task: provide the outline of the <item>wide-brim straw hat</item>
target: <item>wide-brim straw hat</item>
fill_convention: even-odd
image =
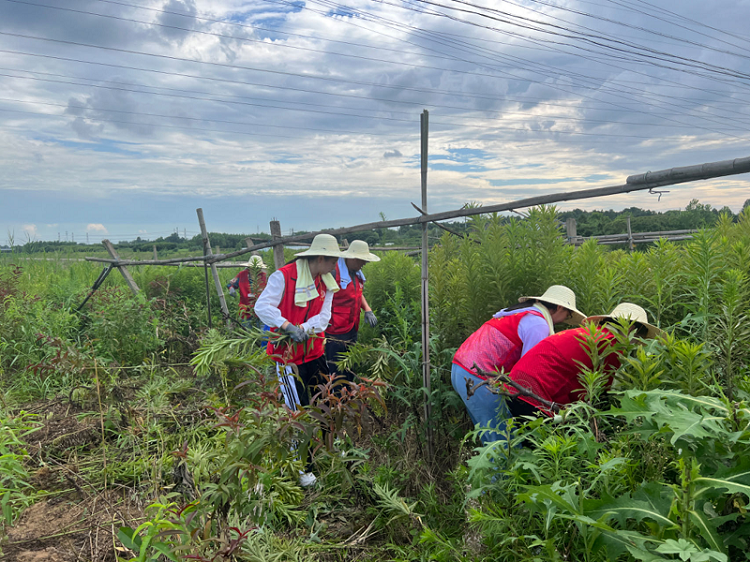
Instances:
[[[364,241],[360,240],[354,240],[349,246],[347,250],[343,252],[342,257],[349,259],[359,259],[368,262],[376,262],[380,261],[380,257],[370,252],[368,244]]]
[[[625,318],[642,325],[648,329],[647,338],[655,338],[664,334],[663,330],[649,323],[646,311],[641,307],[632,303],[621,303],[615,307],[609,315],[598,315],[590,316],[585,319],[586,322],[594,322],[599,323],[603,320],[615,320]]]
[[[260,269],[267,269],[267,265],[263,261],[262,256],[253,255],[245,265],[247,267],[260,267]]]
[[[548,288],[542,296],[524,296],[519,298],[519,302],[524,302],[530,300],[537,300],[556,305],[560,305],[571,312],[571,317],[564,322],[573,325],[580,325],[587,316],[576,308],[576,298],[575,294],[570,288],[560,285],[553,285]]]
[[[336,257],[342,257],[343,253],[339,248],[338,243],[335,237],[329,234],[317,234],[314,238],[309,249],[303,252],[295,254],[295,257],[315,256]]]

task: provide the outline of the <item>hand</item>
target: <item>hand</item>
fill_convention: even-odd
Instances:
[[[367,324],[371,327],[375,327],[376,326],[378,322],[376,317],[372,311],[366,311],[364,315],[364,319]]]
[[[297,343],[301,343],[308,339],[308,335],[306,331],[302,328],[293,324],[289,324],[284,330],[288,333],[293,341]]]
[[[236,297],[236,290],[234,287],[230,286],[229,289],[229,295],[234,297],[235,295]]]

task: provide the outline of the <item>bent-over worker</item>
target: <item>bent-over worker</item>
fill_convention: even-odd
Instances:
[[[469,398],[467,390],[467,380],[476,385],[483,383],[487,376],[478,374],[475,365],[485,372],[509,372],[517,362],[541,341],[554,333],[554,325],[563,322],[579,325],[585,315],[577,310],[575,293],[565,286],[553,285],[548,288],[543,295],[521,297],[518,304],[502,310],[473,333],[458,349],[453,359],[451,380],[454,388],[461,398],[474,425],[497,428],[507,417],[502,396],[495,394],[485,385],[478,387]],[[482,434],[482,440],[485,444],[502,438],[495,430]]]

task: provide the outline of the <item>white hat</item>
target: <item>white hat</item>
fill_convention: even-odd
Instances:
[[[609,315],[600,315],[590,316],[586,318],[586,322],[599,322],[605,319],[615,320],[619,318],[625,318],[642,325],[648,329],[647,338],[654,338],[658,335],[663,335],[664,331],[649,323],[646,311],[640,306],[630,303],[621,303],[615,307]]]
[[[567,287],[560,285],[553,285],[548,288],[542,296],[525,296],[519,298],[519,302],[524,302],[530,300],[537,300],[556,305],[560,305],[571,312],[571,317],[565,322],[572,325],[580,325],[585,318],[585,314],[576,309],[576,297],[574,292]]]
[[[295,254],[295,257],[315,256],[342,257],[343,253],[339,248],[336,238],[329,234],[317,234],[314,238],[309,249],[301,253]]]
[[[260,269],[267,269],[266,265],[263,261],[261,256],[257,255],[252,255],[249,260],[245,265],[247,267],[260,267]]]
[[[376,262],[380,261],[380,257],[370,252],[368,244],[364,241],[360,240],[354,240],[346,251],[343,252],[342,257],[350,259],[359,259],[368,262]]]

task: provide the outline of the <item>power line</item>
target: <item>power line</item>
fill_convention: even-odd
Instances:
[[[62,84],[76,85],[118,91],[200,101],[207,101],[224,104],[234,104],[247,105],[242,102],[230,99],[220,98],[189,96],[172,93],[153,92],[128,88],[116,85],[91,84],[35,77],[13,75],[0,72],[0,76],[27,80],[31,80]],[[683,128],[695,128],[688,124],[662,124],[608,120],[544,114],[532,116],[541,119],[590,123],[662,127]],[[294,127],[314,131],[382,136],[384,134],[360,131],[350,131],[333,129]],[[351,116],[366,119],[381,119],[414,123],[413,119],[398,119],[344,113],[324,112],[336,115]],[[236,121],[224,121],[213,119],[190,118],[172,115],[164,115],[143,113],[143,115],[152,115],[162,117],[190,119],[237,124],[243,124]],[[455,125],[456,123],[443,121],[443,119],[466,119],[465,115],[460,116],[446,116],[442,119],[432,120],[433,124],[446,125]],[[19,72],[35,73],[67,78],[65,75],[0,67],[0,70],[9,70]],[[253,106],[286,110],[308,111],[308,110],[256,104],[246,104]],[[169,88],[164,88],[172,92],[184,92],[189,93],[192,91]],[[280,127],[275,125],[264,125],[260,123],[244,123],[250,125],[274,127]],[[159,89],[163,88],[132,84],[138,86]],[[91,107],[82,107],[79,109],[98,109]],[[487,115],[497,113],[488,111],[483,113]],[[501,121],[506,122],[511,120],[505,117]],[[477,116],[476,119],[489,118]],[[743,127],[736,130],[744,131]],[[524,113],[515,111],[511,113]]]
[[[34,101],[0,97],[0,101],[20,103],[26,103],[59,107],[70,109],[88,110],[106,112],[164,118],[215,123],[242,125],[299,130],[308,130],[318,132],[330,132],[342,134],[349,134],[375,136],[388,136],[384,134],[365,132],[293,126],[273,125],[267,124],[213,119],[211,118],[199,118],[184,116],[170,115],[104,108],[89,106],[78,106],[70,104],[61,104],[50,102]],[[1,73],[0,76],[8,76]],[[96,117],[90,118],[96,120]]]
[[[175,26],[137,20],[122,17],[96,13],[87,11],[35,3],[23,0],[5,0],[5,1],[39,7],[62,10],[118,20],[178,29],[182,31],[227,37],[243,41],[262,42],[257,40],[248,39],[236,36],[231,36],[196,30]],[[363,57],[369,60],[388,63],[399,64],[416,68],[421,68],[451,72],[455,72],[486,77],[498,78],[495,75],[435,67],[390,61],[368,57]],[[111,2],[107,1],[107,3],[146,9],[157,12],[174,14],[186,17],[195,17],[190,14],[185,14],[173,11],[160,10],[135,6],[120,2]],[[301,47],[272,43],[273,45],[281,47],[290,47],[315,52],[344,56],[351,56],[362,58],[354,55],[339,53],[334,53]],[[521,79],[520,77],[497,70],[509,77]],[[207,21],[220,22],[221,20],[206,19]]]

